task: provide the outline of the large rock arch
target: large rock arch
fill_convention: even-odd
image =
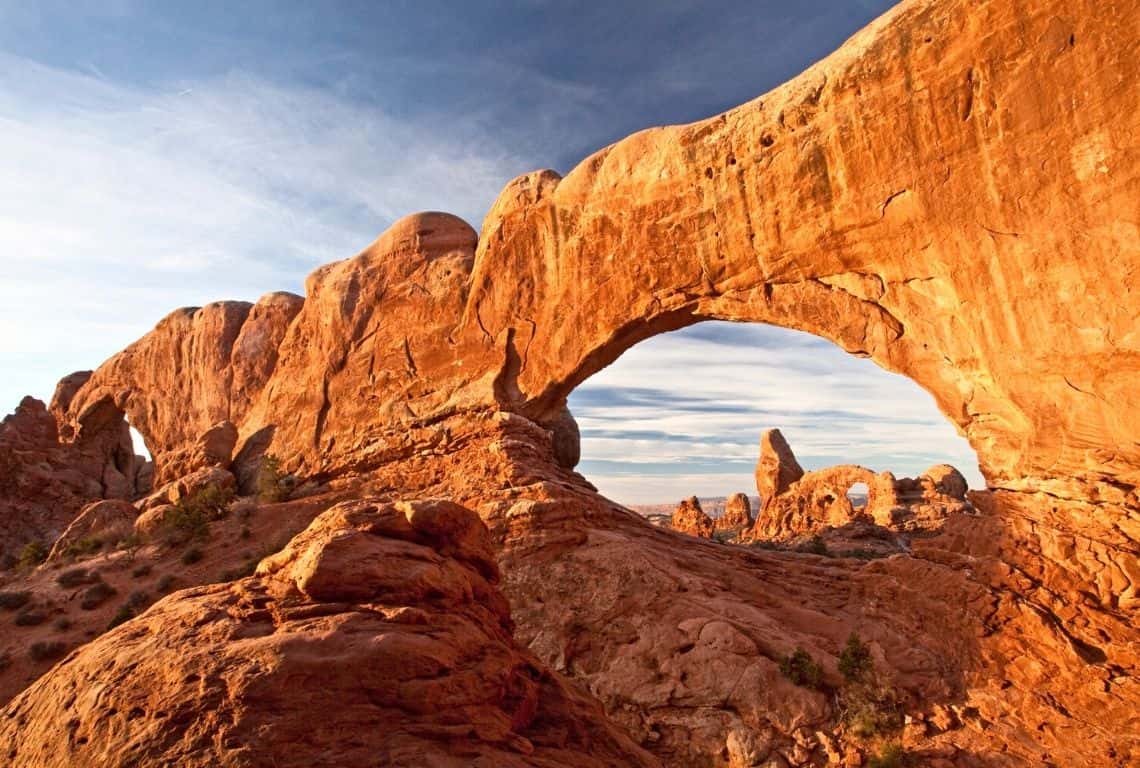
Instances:
[[[755,101],[698,124],[645,130],[591,156],[564,178],[542,170],[508,184],[478,234],[448,214],[416,214],[398,222],[358,256],[314,271],[306,295],[180,311],[94,373],[61,415],[72,424],[108,397],[145,434],[159,468],[221,418],[302,474],[343,483],[355,474],[381,495],[444,495],[477,510],[494,533],[521,639],[554,668],[582,678],[642,741],[676,765],[765,726],[786,746],[797,741],[786,701],[800,702],[812,718],[828,705],[780,688],[774,662],[793,636],[834,655],[852,625],[875,634],[887,665],[920,696],[960,704],[982,734],[947,737],[962,748],[1004,748],[1028,765],[1048,752],[1060,764],[1111,765],[1139,754],[1135,611],[1140,604],[1138,394],[1140,339],[1131,284],[1140,264],[1137,58],[1140,20],[1137,2],[914,0],[903,3],[797,79]],[[571,389],[643,338],[707,319],[766,322],[811,331],[918,382],[973,443],[992,490],[974,498],[980,516],[957,520],[908,558],[870,564],[801,562],[678,540],[613,507],[555,459],[555,444],[573,434],[563,406]],[[678,704],[686,677],[723,662],[727,671]],[[730,701],[744,676],[770,696],[763,703]],[[908,610],[896,616],[874,612],[883,594]]]

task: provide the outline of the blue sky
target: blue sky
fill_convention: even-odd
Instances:
[[[398,217],[418,209],[448,210],[477,225],[504,183],[520,173],[545,166],[565,172],[591,151],[645,126],[697,120],[759,95],[825,55],[892,3],[878,0],[580,2],[535,0],[511,2],[180,2],[0,0],[0,262],[6,291],[0,315],[0,410],[10,410],[24,393],[46,398],[62,374],[96,365],[146,331],[170,309],[225,298],[252,299],[272,289],[300,290],[305,275],[319,264],[352,255]],[[756,380],[767,398],[781,399],[781,385]],[[634,351],[646,355],[677,342],[666,338]],[[604,386],[606,371],[589,386]]]

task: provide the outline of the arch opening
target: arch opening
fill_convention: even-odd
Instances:
[[[567,399],[581,431],[582,460],[578,469],[608,497],[627,506],[667,509],[693,495],[710,505],[714,518],[728,496],[743,492],[756,504],[761,503],[753,476],[758,456],[758,440],[765,429],[780,429],[807,472],[854,465],[900,477],[918,477],[931,466],[947,464],[959,469],[973,489],[985,487],[974,450],[940,411],[930,395],[909,378],[885,370],[869,359],[849,354],[830,341],[811,334],[757,322],[739,323],[709,320],[658,335],[631,346],[614,362],[580,384]],[[864,479],[841,485],[836,474],[831,502],[864,508],[874,491]]]

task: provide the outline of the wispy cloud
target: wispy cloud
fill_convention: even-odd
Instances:
[[[974,452],[937,409],[932,398],[909,379],[882,370],[871,361],[850,356],[831,343],[803,333],[768,326],[706,323],[644,341],[578,388],[569,401],[583,433],[583,473],[609,495],[625,503],[658,503],[694,494],[713,496],[754,489],[752,475],[761,431],[773,427],[781,428],[805,468],[818,468],[838,463],[855,463],[912,477],[936,462],[954,463],[976,488],[982,485]]]
[[[239,74],[152,90],[113,85],[92,74],[63,71],[0,53],[0,165],[6,180],[0,187],[0,255],[5,275],[6,301],[0,309],[0,353],[7,373],[0,383],[0,401],[7,410],[26,392],[45,398],[60,376],[79,366],[94,366],[141,334],[170,309],[225,298],[250,299],[274,289],[300,290],[304,276],[318,265],[356,252],[399,216],[418,209],[445,209],[468,218],[475,226],[505,181],[529,166],[510,149],[508,139],[457,126],[400,119],[323,91],[277,85]]]

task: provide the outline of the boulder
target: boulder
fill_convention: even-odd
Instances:
[[[94,502],[85,506],[54,543],[48,557],[49,561],[59,559],[64,556],[70,546],[82,540],[99,540],[105,545],[113,545],[129,536],[134,532],[138,509],[132,504],[122,500],[112,499]]]

